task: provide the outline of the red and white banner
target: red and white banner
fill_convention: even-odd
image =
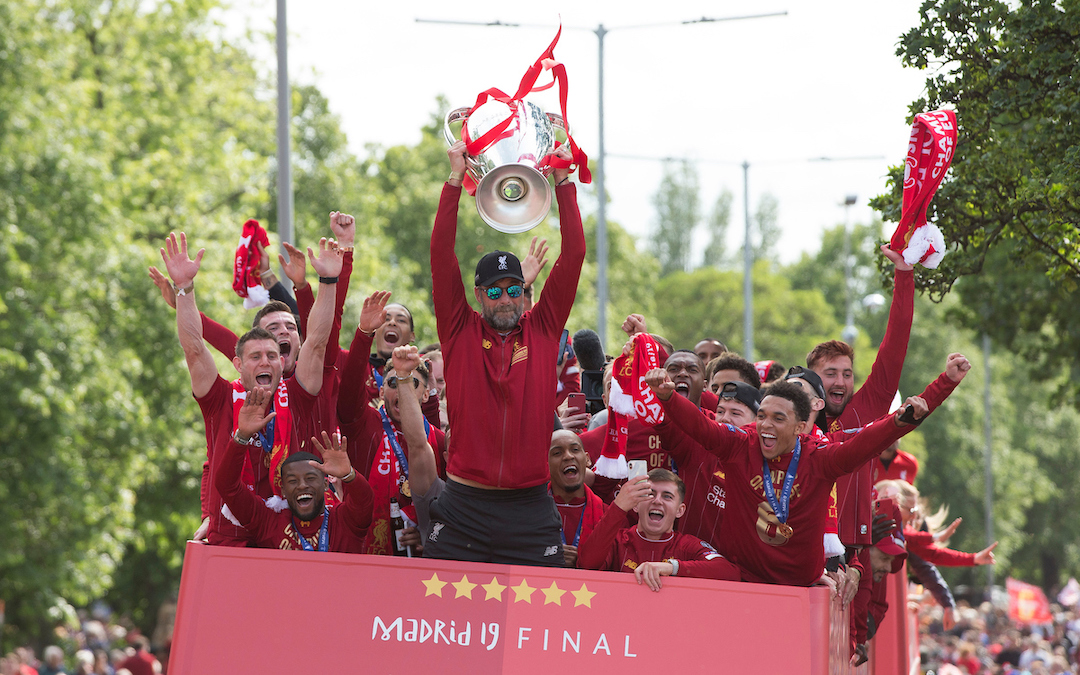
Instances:
[[[664,577],[662,590],[655,594],[630,574],[330,553],[229,548],[187,544],[169,671],[173,675],[227,672],[361,672],[369,674],[423,672],[434,668],[443,674],[587,672],[591,674],[645,672],[775,672],[826,675],[831,654],[847,663],[847,630],[838,631],[830,642],[830,613],[840,610],[827,588],[804,588]],[[846,627],[847,612],[841,612],[837,623]]]
[[[1006,579],[1006,587],[1009,597],[1009,616],[1012,620],[1027,624],[1047,624],[1052,622],[1052,617],[1048,600],[1042,589],[1037,586],[1010,578]]]

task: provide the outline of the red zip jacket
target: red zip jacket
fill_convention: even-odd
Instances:
[[[854,394],[843,412],[838,418],[827,417],[828,432],[860,428],[887,414],[898,388],[911,330],[914,300],[914,271],[895,271],[894,276],[894,290],[886,332],[880,345],[876,360],[866,381]],[[839,537],[844,544],[850,546],[871,546],[872,500],[871,465],[869,461],[854,472],[838,479],[836,483],[839,518]]]
[[[444,184],[431,239],[431,264],[434,306],[439,338],[443,350],[449,423],[452,430],[448,473],[489,486],[518,489],[546,484],[550,478],[548,459],[557,385],[556,368],[560,337],[574,301],[585,252],[585,241],[573,182],[555,189],[560,211],[561,252],[546,281],[540,299],[507,336],[501,336],[469,304],[454,248],[461,188]]]

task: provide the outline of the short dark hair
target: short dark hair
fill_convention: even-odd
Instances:
[[[270,313],[284,312],[292,314],[292,310],[286,303],[276,300],[272,300],[258,310],[254,317],[252,327],[259,327],[261,320]]]
[[[409,323],[410,331],[415,334],[414,318],[410,309],[406,306],[404,304],[395,302],[396,303],[390,303],[386,306],[396,305],[404,309],[409,319]]]
[[[685,500],[685,496],[686,490],[684,481],[676,474],[666,469],[660,468],[655,468],[648,473],[648,479],[652,482],[671,482],[676,484],[680,499]]]
[[[734,352],[726,352],[710,361],[706,368],[706,382],[710,381],[718,370],[736,370],[742,377],[744,382],[760,390],[761,380],[754,365]]]
[[[806,360],[807,366],[812,369],[822,360],[827,359],[831,359],[840,356],[846,356],[854,362],[854,351],[852,347],[845,342],[837,340],[831,340],[819,344],[807,355]]]
[[[270,333],[264,329],[256,326],[240,337],[236,343],[235,352],[236,356],[242,359],[243,349],[247,342],[254,340],[267,340],[272,341],[276,345],[278,344],[277,339]]]
[[[774,396],[788,400],[793,404],[798,421],[806,421],[809,417],[811,413],[811,406],[809,397],[800,386],[783,380],[779,380],[772,383],[764,392],[764,397]]]
[[[672,354],[675,350],[673,344],[669,340],[662,336],[651,332],[650,335],[663,349],[666,355]]]
[[[720,352],[725,352],[729,351],[729,350],[725,343],[719,339],[713,338],[703,338],[696,343],[695,347],[703,342],[713,342],[717,343],[720,347]]]
[[[304,451],[299,451],[288,456],[281,462],[280,467],[281,469],[290,464],[302,461],[312,460],[321,463],[322,461],[319,457],[312,453]]]
[[[425,346],[419,350],[419,355],[425,355],[435,351],[439,351],[441,348],[440,343],[436,342],[437,343],[432,343]]]

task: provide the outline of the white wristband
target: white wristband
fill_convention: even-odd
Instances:
[[[672,572],[672,576],[678,576],[679,566],[679,561],[675,559],[669,559],[669,561],[672,565],[673,569]]]

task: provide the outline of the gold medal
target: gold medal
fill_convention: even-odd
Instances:
[[[399,490],[402,495],[407,498],[411,498],[411,491],[408,479],[405,479],[400,485]]]
[[[778,533],[786,539],[790,539],[793,534],[793,530],[788,524],[784,523],[780,523],[777,529]]]

